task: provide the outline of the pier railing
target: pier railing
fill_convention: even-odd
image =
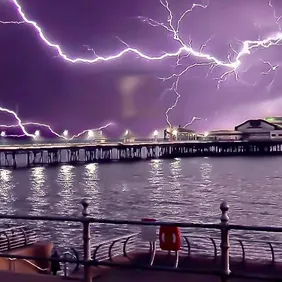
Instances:
[[[88,201],[82,199],[81,203],[83,207],[82,216],[75,217],[61,216],[37,216],[0,214],[0,219],[32,221],[46,221],[76,223],[81,223],[83,227],[83,232],[82,236],[83,244],[83,253],[81,258],[75,250],[73,253],[64,253],[62,257],[57,258],[53,257],[48,258],[7,254],[0,250],[0,257],[4,258],[8,258],[12,261],[17,260],[35,261],[61,262],[65,265],[68,263],[75,264],[77,270],[80,266],[84,266],[84,282],[91,282],[91,270],[93,267],[100,266],[147,269],[153,271],[168,271],[185,273],[206,274],[219,276],[222,281],[228,281],[228,279],[233,277],[277,281],[281,280],[281,276],[277,277],[272,274],[264,275],[254,272],[241,272],[237,270],[232,271],[230,261],[233,243],[237,245],[237,250],[241,251],[240,260],[244,263],[248,254],[248,249],[246,241],[233,238],[229,235],[231,230],[240,231],[263,232],[282,233],[282,227],[250,226],[230,224],[228,214],[229,207],[226,202],[222,202],[220,206],[221,214],[219,224],[210,223],[206,224],[200,223],[168,222],[101,219],[91,217],[88,209],[89,205]],[[207,248],[204,252],[209,252],[218,263],[216,268],[192,267],[163,266],[151,264],[123,263],[114,260],[115,257],[122,255],[125,259],[131,253],[138,249],[137,239],[140,233],[136,232],[101,242],[96,242],[91,246],[90,226],[94,224],[100,224],[138,226],[177,227],[184,229],[211,230],[216,230],[220,233],[220,238],[214,238],[208,235],[206,237],[213,251],[211,253]],[[186,234],[182,231],[182,245],[180,251],[188,257],[192,255],[194,250],[197,250],[197,245],[193,248],[192,244],[193,240],[203,239],[203,237],[198,238],[190,234]],[[255,240],[248,244],[257,243],[264,245],[269,249],[269,258],[273,266],[276,262],[276,253],[281,252],[282,246],[279,242],[257,241]],[[30,233],[30,240],[33,240],[34,234]],[[64,270],[66,275],[66,266]],[[255,252],[254,248],[251,252]]]

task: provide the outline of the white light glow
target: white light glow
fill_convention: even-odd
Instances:
[[[38,137],[40,136],[40,131],[38,130],[36,130],[34,134],[37,138]]]
[[[154,130],[153,135],[155,137],[157,137],[159,134],[158,130]]]
[[[64,130],[63,132],[63,136],[66,137],[67,137],[69,133],[68,130]]]
[[[88,133],[88,138],[93,138],[94,136],[94,132],[91,130],[89,130]]]

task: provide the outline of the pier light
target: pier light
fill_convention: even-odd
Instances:
[[[159,133],[158,130],[154,130],[153,135],[153,137],[156,137],[154,138],[158,137]]]
[[[66,137],[67,137],[69,133],[68,130],[64,130],[63,132],[63,136]]]
[[[93,138],[94,137],[94,133],[93,130],[88,130],[88,134],[87,132],[88,136],[88,138]]]
[[[1,137],[5,137],[6,136],[6,132],[4,131],[1,132]]]
[[[37,138],[38,137],[40,136],[40,131],[38,130],[36,130],[34,134]]]
[[[129,134],[129,130],[126,130],[124,134],[125,136]]]
[[[204,137],[207,137],[209,134],[209,132],[204,132]]]
[[[178,131],[175,129],[172,131],[173,136],[177,136]]]

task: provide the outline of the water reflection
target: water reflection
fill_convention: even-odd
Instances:
[[[69,165],[53,168],[37,168],[30,170],[0,170],[0,188],[1,212],[12,211],[12,207],[18,212],[24,213],[35,212],[39,214],[70,214],[81,212],[80,200],[84,197],[90,198],[90,208],[94,215],[109,218],[121,218],[138,219],[142,217],[152,217],[160,219],[170,219],[182,221],[188,221],[219,222],[220,213],[219,206],[221,200],[226,199],[230,206],[230,222],[240,224],[281,225],[281,213],[278,205],[282,200],[282,178],[281,157],[277,158],[193,158],[169,160],[154,160],[149,162],[104,164],[92,164],[74,167]],[[50,224],[51,231],[61,244],[80,244],[81,234],[70,225]],[[118,228],[103,224],[101,228],[93,225],[93,232],[108,234],[108,237],[112,237]],[[128,226],[120,226],[118,232],[128,232]]]
[[[211,182],[212,165],[209,163],[205,162],[201,164],[200,169],[201,174],[202,178],[202,180],[201,187],[207,190],[208,189],[209,189]]]
[[[59,169],[56,181],[59,187],[58,195],[60,199],[57,203],[55,209],[61,213],[67,214],[72,213],[73,209],[75,208],[73,204],[74,196],[76,194],[75,190],[78,187],[74,187],[75,171],[75,167],[70,165],[64,165],[59,168]]]
[[[42,213],[41,211],[45,209],[45,207],[49,205],[47,200],[47,196],[49,185],[47,178],[46,169],[45,167],[35,167],[37,168],[32,168],[30,171],[30,176],[31,192],[30,196],[28,196],[27,200],[30,201],[32,208],[31,214],[36,215],[41,215]]]
[[[193,195],[193,200],[196,211],[197,209],[197,213],[196,217],[201,221],[206,221],[206,219],[212,220],[213,218],[214,212],[212,208],[211,207],[213,204],[213,199],[215,195],[217,195],[215,188],[212,184],[211,178],[212,176],[212,165],[206,158],[200,165],[200,175],[201,179],[200,179],[198,187],[194,190]],[[218,214],[218,210],[217,209],[216,214]]]
[[[183,201],[185,196],[183,192],[185,188],[184,183],[180,183],[182,176],[182,172],[181,159],[177,158],[174,159],[174,160],[169,163],[170,175],[171,175],[169,183],[170,188],[168,189],[169,193],[166,196],[164,204],[166,204],[169,211],[167,215],[166,219],[172,219],[178,216],[182,211],[181,206],[183,205]]]
[[[149,174],[150,172],[150,175],[148,179],[149,183],[154,187],[158,188],[161,183],[162,185],[163,175],[164,175],[163,172],[162,165],[163,161],[158,159],[154,160],[151,160],[151,162],[149,162],[150,169]]]
[[[180,187],[180,183],[178,179],[181,178],[182,174],[181,161],[181,159],[177,158],[170,163],[170,170],[172,177],[173,181],[171,183],[175,188],[179,188]]]
[[[156,159],[157,160],[152,160],[148,163],[149,167],[149,175],[148,180],[150,184],[150,188],[146,191],[148,199],[148,203],[150,203],[148,206],[148,214],[152,214],[153,215],[157,218],[161,218],[163,216],[163,212],[164,212],[163,208],[160,204],[162,201],[164,195],[163,191],[167,188],[163,187],[166,185],[166,181],[164,181],[164,172],[163,170],[164,162],[165,161]]]
[[[91,203],[89,209],[91,213],[95,216],[99,216],[100,212],[101,196],[99,184],[99,165],[97,164],[88,164],[85,166],[85,170],[83,176],[84,188],[84,192],[85,196]]]
[[[31,169],[31,176],[30,178],[31,186],[34,191],[37,195],[42,196],[44,197],[46,194],[46,184],[47,180],[46,169],[45,167],[37,167]]]
[[[15,201],[15,197],[13,193],[13,188],[15,187],[13,179],[13,174],[11,170],[4,169],[0,169],[0,197],[2,213],[3,212],[11,213],[14,212],[13,205]]]

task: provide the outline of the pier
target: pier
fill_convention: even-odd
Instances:
[[[0,167],[5,168],[9,168],[30,167],[48,165],[71,164],[73,165],[87,163],[98,163],[120,161],[137,161],[155,159],[168,159],[190,157],[211,157],[234,156],[259,156],[278,155],[282,154],[282,140],[229,141],[153,141],[137,141],[128,143],[120,142],[90,143],[53,143],[0,145]]]
[[[282,242],[268,240],[258,241],[251,239],[237,239],[234,235],[235,231],[248,232],[261,232],[266,239],[270,233],[282,233],[282,227],[251,226],[231,224],[228,215],[229,207],[226,202],[222,202],[220,206],[221,214],[217,223],[164,222],[151,219],[136,220],[106,219],[91,217],[89,213],[89,203],[85,199],[81,203],[83,208],[82,215],[77,217],[57,216],[32,216],[0,214],[0,220],[20,220],[27,225],[32,222],[44,221],[47,226],[49,221],[72,223],[76,224],[78,233],[82,225],[81,243],[82,247],[81,251],[71,248],[62,253],[57,257],[51,256],[50,246],[38,256],[39,243],[29,239],[30,234],[35,239],[34,232],[25,232],[21,246],[15,243],[11,245],[12,237],[15,241],[15,232],[1,230],[0,235],[0,245],[2,249],[0,256],[0,280],[8,276],[10,281],[38,281],[41,274],[44,281],[54,281],[55,277],[46,278],[51,274],[52,262],[61,261],[61,275],[57,274],[59,280],[63,275],[65,280],[77,280],[89,282],[96,278],[100,281],[142,281],[141,277],[149,281],[175,281],[176,277],[180,281],[212,281],[217,282],[238,281],[281,281],[282,269]],[[108,225],[113,229],[120,225],[126,225],[129,229],[133,226],[139,229],[139,232],[125,234],[108,240],[93,241],[91,237],[91,230],[98,224]],[[26,253],[23,247],[31,249],[35,245],[38,252]],[[172,230],[176,230],[176,240],[169,240],[168,233],[174,234]],[[197,237],[193,231],[203,231],[203,236]],[[218,236],[211,236],[209,231],[215,231]],[[163,232],[167,233],[164,240],[162,236]],[[201,243],[201,239],[206,239],[206,243]]]

